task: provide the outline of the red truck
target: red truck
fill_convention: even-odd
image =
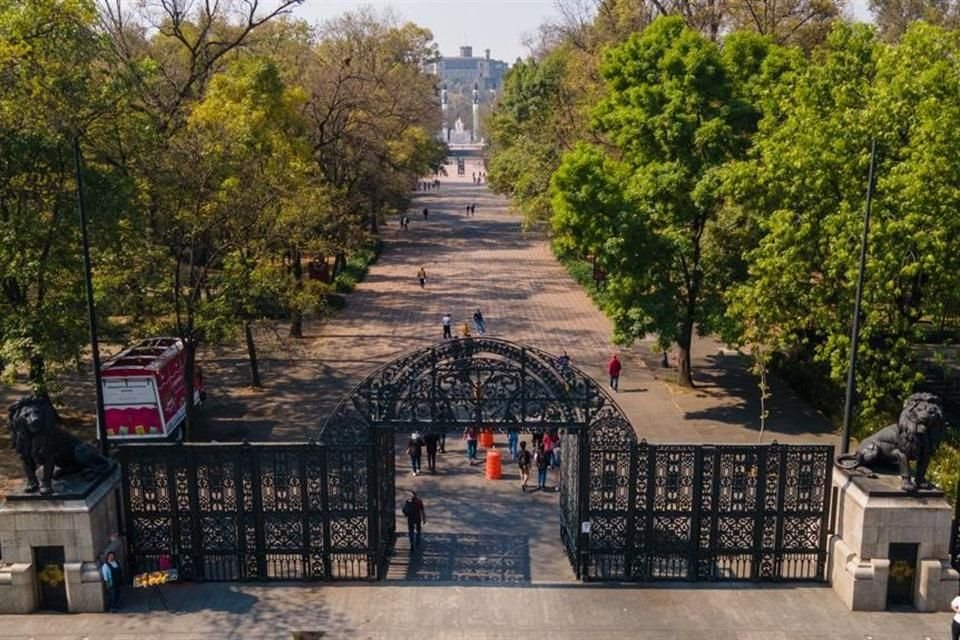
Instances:
[[[186,388],[184,376],[186,355],[182,341],[178,338],[164,337],[143,340],[126,349],[102,365],[101,372],[104,397],[107,436],[111,440],[138,441],[142,440],[179,439],[183,436],[181,428],[186,416]],[[202,371],[197,366],[194,382],[194,402],[197,406],[204,397]]]

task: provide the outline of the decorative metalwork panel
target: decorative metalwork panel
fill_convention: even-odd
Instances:
[[[370,446],[335,447],[310,443],[298,445],[247,444],[187,445],[183,444],[131,445],[121,447],[131,569],[135,572],[152,570],[170,562],[186,580],[250,580],[333,579],[342,574],[334,568],[343,565],[342,551],[372,556],[375,552],[369,534]],[[377,571],[364,561],[355,563],[348,576],[352,579],[375,578]]]
[[[750,446],[668,445],[637,444],[598,423],[597,437],[589,437],[589,499],[586,506],[591,523],[587,579],[625,580],[824,580],[830,471],[833,457],[832,446],[783,446],[778,444]]]
[[[627,422],[611,396],[589,376],[552,355],[534,348],[502,340],[478,337],[445,341],[403,356],[379,369],[361,383],[334,411],[324,424],[319,438],[324,442],[342,444],[365,442],[369,428],[390,428],[400,431],[423,430],[431,427],[454,431],[469,425],[479,425],[502,432],[512,428],[524,429],[536,424],[545,428],[581,429],[605,416]]]
[[[582,435],[574,432],[561,433],[560,496],[561,536],[570,562],[578,576],[580,571],[579,564],[580,549],[579,545],[580,533],[580,483],[581,447],[580,442]]]

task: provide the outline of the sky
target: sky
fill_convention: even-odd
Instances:
[[[529,52],[523,44],[524,36],[535,34],[538,27],[547,20],[557,16],[556,0],[307,0],[294,11],[294,15],[313,23],[338,16],[346,11],[368,6],[381,10],[388,8],[403,19],[414,22],[431,30],[443,56],[457,56],[461,45],[472,45],[474,56],[482,56],[484,49],[491,48],[491,57],[513,63],[517,57],[526,57]],[[848,0],[849,10],[857,19],[868,20],[867,0]]]
[[[539,26],[548,19],[556,15],[555,0],[384,0],[366,1],[334,0],[307,0],[294,11],[294,15],[311,23],[338,16],[344,12],[367,5],[378,9],[389,8],[405,20],[411,21],[431,30],[443,56],[457,56],[461,45],[472,45],[474,56],[482,56],[484,49],[491,48],[491,57],[512,63],[518,57],[525,57],[529,53],[522,43],[524,34],[534,34]]]

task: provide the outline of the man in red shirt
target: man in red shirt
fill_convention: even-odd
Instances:
[[[622,365],[616,354],[613,354],[611,359],[608,364],[608,372],[610,379],[610,387],[616,392],[618,391],[619,379],[622,367]]]

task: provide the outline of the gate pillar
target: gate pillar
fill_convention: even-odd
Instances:
[[[833,486],[837,496],[834,509],[835,533],[829,538],[827,574],[835,592],[851,610],[880,611],[899,604],[913,605],[919,611],[950,611],[950,601],[957,595],[960,576],[950,565],[950,539],[953,514],[941,491],[937,490],[908,494],[901,490],[899,477],[885,476],[871,478],[855,475],[836,467],[833,471]]]
[[[39,607],[60,608],[76,613],[91,613],[105,611],[104,592],[100,576],[99,561],[109,551],[115,552],[122,563],[124,546],[120,537],[119,502],[120,468],[115,466],[112,471],[94,481],[75,481],[58,495],[44,496],[14,492],[0,508],[0,613],[31,613]],[[46,551],[47,560],[38,562],[44,567],[35,566]]]

